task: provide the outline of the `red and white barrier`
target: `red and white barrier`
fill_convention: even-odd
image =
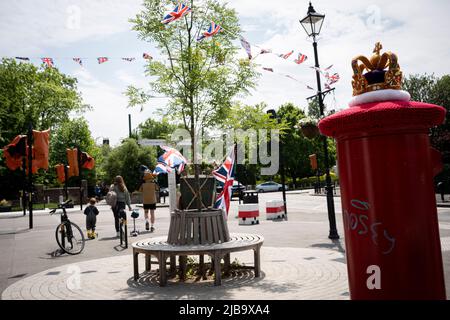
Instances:
[[[241,204],[243,205],[239,205],[239,211],[238,215],[239,219],[239,225],[250,225],[259,224],[259,205],[257,204]]]
[[[278,219],[285,218],[285,212],[284,203],[283,201],[275,200],[270,200],[272,201],[267,201],[266,206],[266,219],[269,220],[273,220]]]

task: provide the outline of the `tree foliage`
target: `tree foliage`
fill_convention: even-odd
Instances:
[[[432,146],[434,147],[442,153],[445,167],[443,172],[436,177],[435,181],[445,181],[446,183],[447,192],[450,192],[450,75],[445,75],[440,78],[433,75],[424,74],[422,75],[411,75],[403,80],[403,88],[408,91],[411,95],[412,100],[435,104],[444,107],[447,111],[445,123],[432,129],[430,134]]]
[[[25,63],[18,63],[12,59],[3,59],[0,64],[0,144],[5,145],[11,141],[17,134],[26,134],[30,122],[35,130],[55,129],[64,121],[69,119],[69,114],[73,112],[80,112],[85,110],[89,106],[84,105],[77,89],[77,80],[61,73],[55,68],[39,68],[31,64]]]
[[[69,120],[70,114],[82,112],[90,107],[83,104],[80,94],[77,90],[77,80],[60,72],[55,68],[37,67],[28,63],[18,63],[13,59],[1,59],[0,64],[0,147],[6,146],[15,136],[27,133],[30,123],[35,130],[44,130],[51,129],[51,139],[60,126]],[[23,186],[23,173],[19,170],[12,172],[5,167],[4,159],[0,158],[0,198],[18,198],[19,191]],[[54,184],[55,179],[54,170],[50,166],[48,173],[40,172],[34,178],[36,183]],[[50,148],[50,155],[54,154]],[[49,162],[52,167],[54,162]]]
[[[121,145],[111,150],[104,164],[105,180],[111,184],[116,176],[121,175],[124,179],[129,191],[132,192],[138,189],[141,183],[140,176],[140,170],[139,172],[140,165],[144,165],[150,168],[154,168],[156,163],[156,151],[154,147],[143,147],[138,145],[135,139],[125,139]]]
[[[150,61],[147,67],[147,75],[157,79],[150,83],[151,91],[171,98],[166,110],[165,114],[173,119],[180,121],[184,128],[190,132],[192,141],[201,129],[212,127],[221,122],[232,106],[235,97],[253,87],[255,78],[257,74],[249,60],[238,60],[236,56],[238,49],[234,43],[241,31],[235,10],[231,9],[215,0],[191,1],[185,3],[192,8],[192,12],[180,20],[165,26],[160,21],[167,11],[173,9],[174,2],[166,0],[146,0],[143,5],[145,9],[131,21],[134,25],[134,30],[138,31],[141,39],[152,43],[159,49],[162,59],[158,61]],[[223,31],[212,38],[197,42],[197,37],[207,29],[211,20],[223,27]],[[130,87],[128,91],[131,106],[143,104],[146,100],[146,96],[143,91]],[[147,94],[147,99],[152,95]]]

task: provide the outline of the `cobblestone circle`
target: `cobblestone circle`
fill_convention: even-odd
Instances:
[[[213,281],[203,281],[191,283],[181,283],[174,279],[169,280],[167,288],[160,288],[157,283],[157,266],[153,265],[151,272],[143,273],[138,282],[133,281],[132,255],[107,258],[66,265],[44,271],[14,283],[3,292],[2,299],[8,300],[33,299],[43,300],[78,299],[82,300],[103,299],[126,299],[133,300],[148,299],[165,300],[184,299],[251,300],[255,299],[262,300],[344,300],[349,299],[346,264],[344,255],[337,251],[321,249],[291,248],[272,248],[263,246],[261,250],[261,278],[255,278],[252,269],[233,272],[231,277],[223,279],[222,286],[214,287]],[[232,262],[236,257],[240,263],[249,266],[253,264],[253,255],[250,251],[231,255]],[[141,267],[145,265],[142,257]]]

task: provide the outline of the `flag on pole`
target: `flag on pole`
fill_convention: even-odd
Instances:
[[[175,9],[165,16],[163,20],[161,22],[166,25],[166,24],[170,24],[169,23],[180,19],[184,16],[191,12],[191,8],[184,4],[180,3],[175,7]]]
[[[295,63],[300,65],[301,64],[307,60],[308,58],[307,56],[301,53],[299,53],[298,59],[294,60]]]
[[[126,61],[131,62],[135,61],[135,58],[122,58],[122,60]]]
[[[236,165],[235,161],[236,157],[236,145],[234,145],[230,153],[221,167],[214,171],[213,170],[213,175],[215,178],[223,188],[222,192],[218,196],[215,203],[214,208],[219,209],[225,210],[228,216],[230,207],[230,203],[232,192],[232,188],[234,181],[235,177]]]
[[[252,58],[251,46],[250,44],[244,37],[240,37],[241,44],[242,46],[246,51],[248,55],[250,61]]]
[[[166,152],[158,159],[158,163],[160,163],[166,166],[166,170],[171,173],[170,169],[177,169],[178,173],[180,173],[184,171],[185,166],[187,163],[187,159],[177,150],[176,149],[165,146],[161,146],[161,148]]]
[[[109,59],[106,57],[100,57],[98,58],[97,59],[99,64],[102,64],[108,61]]]
[[[215,35],[221,31],[221,26],[213,22],[212,21],[207,31],[205,32],[197,38],[197,41],[201,41],[206,38],[211,37]]]
[[[291,51],[291,52],[284,54],[279,54],[278,56],[284,59],[288,59],[294,52],[294,50]]]
[[[53,59],[51,58],[43,58],[41,59],[44,64],[47,64],[45,65],[49,68],[52,68],[54,65]]]
[[[153,172],[153,174],[159,175],[160,174],[166,174],[170,171],[168,171],[166,165],[162,163],[158,163]]]
[[[81,58],[73,58],[73,61],[77,63],[81,66],[83,66],[83,64]]]

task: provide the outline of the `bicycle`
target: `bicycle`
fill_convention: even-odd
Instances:
[[[59,204],[57,208],[50,211],[51,215],[55,214],[57,209],[62,209],[61,218],[61,223],[57,226],[55,234],[56,240],[58,244],[62,251],[66,253],[71,255],[75,255],[79,254],[83,251],[85,244],[85,240],[84,235],[82,231],[79,226],[69,220],[66,210],[67,205],[73,201],[71,200],[66,201],[66,202]]]

